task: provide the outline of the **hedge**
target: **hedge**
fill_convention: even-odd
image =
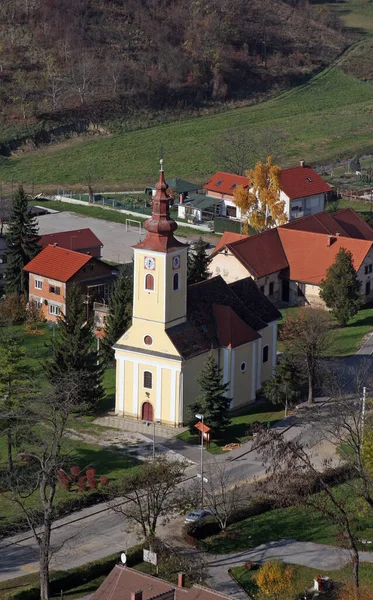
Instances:
[[[50,595],[59,595],[62,589],[65,592],[101,576],[107,576],[115,565],[119,562],[119,552],[109,556],[86,564],[71,570],[52,572],[50,579]],[[26,587],[21,590],[16,590],[12,593],[8,594],[7,598],[10,600],[40,600],[40,585],[32,585]],[[140,563],[143,559],[143,543],[130,548],[126,553],[127,557],[127,565],[130,567]]]

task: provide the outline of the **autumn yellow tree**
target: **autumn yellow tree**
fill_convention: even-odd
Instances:
[[[338,600],[373,600],[373,590],[370,585],[362,584],[358,589],[351,583],[345,585],[339,593]]]
[[[293,568],[287,566],[279,560],[272,560],[264,563],[260,568],[255,576],[255,580],[262,594],[272,600],[280,600],[293,589]]]
[[[280,199],[280,182],[281,168],[273,163],[272,157],[268,156],[266,162],[258,161],[255,168],[246,172],[248,179],[248,187],[237,186],[234,193],[235,203],[241,210],[242,214],[247,216],[246,231],[248,225],[258,231],[262,231],[272,227],[286,223],[288,219],[284,211],[285,207],[285,202]]]

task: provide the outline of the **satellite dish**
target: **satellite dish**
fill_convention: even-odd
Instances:
[[[122,564],[126,564],[127,558],[126,553],[124,552],[122,552],[120,558],[120,559],[122,563]]]

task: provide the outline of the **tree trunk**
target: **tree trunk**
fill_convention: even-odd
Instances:
[[[308,379],[308,405],[313,405],[313,375],[310,373],[309,372]]]
[[[48,516],[44,521],[44,530],[41,535],[41,539],[39,547],[39,557],[40,579],[40,600],[49,600],[49,551],[50,547],[51,525],[51,520]]]
[[[12,435],[10,426],[9,425],[7,432],[7,447],[8,463],[9,471],[12,472],[14,467],[13,463],[12,446]]]

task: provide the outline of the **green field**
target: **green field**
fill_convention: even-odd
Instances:
[[[0,163],[0,177],[3,181],[29,184],[33,181],[37,190],[41,191],[43,185],[72,185],[86,181],[87,173],[95,173],[95,179],[100,182],[100,187],[120,182],[127,189],[153,182],[157,175],[160,143],[164,146],[167,177],[177,176],[202,182],[218,167],[210,150],[227,129],[247,132],[251,134],[277,127],[289,134],[283,150],[281,165],[294,164],[301,156],[318,163],[334,157],[341,157],[371,149],[371,126],[373,110],[373,86],[345,74],[339,67],[328,69],[315,77],[308,83],[283,94],[277,98],[252,106],[228,111],[216,115],[188,119],[143,130],[98,139],[62,148],[57,145],[18,157],[6,158],[2,156]]]

